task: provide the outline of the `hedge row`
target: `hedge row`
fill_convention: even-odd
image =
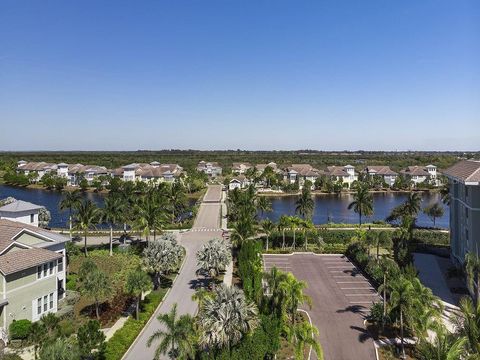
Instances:
[[[162,300],[166,292],[166,289],[159,289],[161,290],[156,290],[147,295],[141,305],[141,311],[139,314],[139,321],[132,317],[129,318],[121,329],[117,330],[109,341],[107,342],[105,354],[105,360],[120,360],[134,341],[151,317]]]

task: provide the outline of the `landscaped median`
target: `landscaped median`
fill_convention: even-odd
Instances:
[[[150,294],[146,296],[141,306],[141,311],[139,314],[139,318],[137,321],[134,316],[129,318],[121,329],[117,330],[112,337],[107,343],[105,355],[105,360],[120,360],[124,355],[152,316],[164,297],[168,289],[160,289],[151,292]]]

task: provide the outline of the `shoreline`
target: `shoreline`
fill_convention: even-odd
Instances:
[[[416,189],[412,190],[369,190],[369,192],[374,194],[378,193],[385,194],[407,194],[411,192],[431,193],[435,193],[439,191],[438,189]],[[276,192],[266,191],[264,192],[257,192],[257,196],[274,197],[279,197],[300,196],[302,191],[288,193],[284,192]],[[350,195],[356,193],[353,191],[342,191],[337,193],[333,192],[324,192],[316,190],[311,192],[313,196],[334,195]]]

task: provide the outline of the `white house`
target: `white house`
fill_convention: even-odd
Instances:
[[[246,162],[247,163],[234,162],[232,165],[232,173],[233,173],[238,175],[243,174],[248,170],[252,168],[252,166],[250,163]]]
[[[379,176],[382,177],[384,182],[389,186],[393,186],[399,174],[392,170],[391,170],[389,166],[379,165],[381,166],[367,166],[363,171],[363,172],[371,177]]]
[[[350,165],[344,166],[328,166],[324,173],[330,180],[335,182],[339,181],[347,185],[348,188],[350,188],[353,182],[358,180],[358,173],[356,172],[354,167]]]
[[[246,187],[250,184],[249,180],[243,175],[239,175],[230,180],[229,185],[229,190],[233,190],[239,188],[237,189],[242,189]]]
[[[425,166],[409,166],[405,169],[400,172],[416,185],[423,182],[427,181],[433,185],[438,187],[439,183],[437,176],[437,169],[435,165],[429,165]]]
[[[214,178],[221,175],[222,173],[222,169],[218,163],[216,162],[210,162],[200,161],[197,166],[197,171],[202,172],[206,174],[210,177]]]
[[[288,183],[292,184],[298,181],[300,188],[304,185],[305,181],[309,181],[313,184],[316,180],[321,174],[320,170],[317,169],[308,164],[293,164],[286,168],[284,172],[284,181],[288,182]]]
[[[27,202],[21,200],[17,200],[10,203],[0,207],[0,219],[5,219],[22,223],[37,227],[38,227],[39,223],[39,212],[43,207],[38,205]]]
[[[135,163],[123,166],[123,167],[113,170],[112,175],[120,178],[124,181],[133,181],[156,182],[174,182],[183,172],[183,168],[177,164],[163,164],[155,161],[148,164],[146,163]]]

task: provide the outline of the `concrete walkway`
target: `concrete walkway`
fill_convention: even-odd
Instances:
[[[153,343],[151,348],[147,347],[147,341],[151,335],[161,328],[156,319],[159,314],[168,313],[172,308],[174,304],[177,304],[178,315],[185,314],[195,315],[197,308],[197,303],[191,299],[197,287],[203,284],[203,278],[199,278],[196,273],[196,253],[200,248],[204,244],[210,239],[215,238],[220,238],[222,234],[221,230],[216,231],[189,231],[178,235],[180,244],[185,247],[186,253],[185,260],[179,274],[172,287],[150,320],[122,359],[131,360],[149,360],[153,359],[156,347],[159,342]],[[194,224],[193,229],[205,228],[214,229],[219,229],[220,211],[222,191],[220,185],[210,185],[204,198],[208,202],[202,202]],[[168,356],[162,356],[161,359],[168,359]]]

